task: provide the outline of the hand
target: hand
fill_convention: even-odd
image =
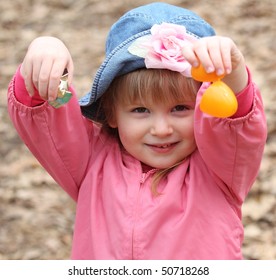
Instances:
[[[216,36],[206,37],[200,39],[194,43],[192,47],[187,49],[183,50],[183,54],[190,64],[196,67],[200,62],[208,73],[215,72],[219,75],[225,74],[224,82],[225,82],[231,87],[234,92],[238,92],[245,88],[248,82],[248,77],[245,63],[244,58],[242,54],[235,44],[230,38],[226,37]]]
[[[71,56],[67,48],[62,41],[54,37],[40,37],[31,42],[29,47],[20,69],[22,75],[25,81],[26,88],[31,96],[34,94],[36,88],[39,94],[43,99],[51,101],[56,99],[57,95],[60,78],[67,67],[68,73],[68,83],[70,84],[72,80],[74,68]]]

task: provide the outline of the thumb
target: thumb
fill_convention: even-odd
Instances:
[[[67,64],[68,79],[68,85],[71,86],[73,80],[74,68],[73,62],[71,59],[68,65]]]

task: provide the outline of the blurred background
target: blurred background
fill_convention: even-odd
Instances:
[[[132,8],[151,2],[139,0],[114,1],[92,0],[14,0],[0,2],[0,259],[69,259],[72,239],[75,205],[70,199],[45,172],[22,143],[10,122],[6,107],[6,93],[9,82],[22,60],[31,41],[38,36],[45,35],[57,36],[65,42],[71,53],[75,64],[74,84],[80,97],[90,89],[94,73],[104,57],[105,38],[110,27],[123,13]],[[268,130],[267,144],[259,175],[243,207],[243,221],[245,228],[243,251],[245,259],[256,259],[261,260],[276,259],[276,123],[275,119],[276,113],[275,93],[276,83],[276,6],[274,0],[201,0],[170,0],[163,1],[193,10],[214,26],[218,34],[231,37],[241,49],[252,72],[254,79],[261,89],[267,114]]]

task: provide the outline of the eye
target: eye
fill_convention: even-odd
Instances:
[[[179,112],[186,111],[190,109],[190,107],[185,105],[179,105],[175,106],[172,110],[172,112]]]
[[[132,111],[132,112],[137,113],[149,113],[149,110],[147,108],[143,107],[136,107],[138,108],[134,108]]]

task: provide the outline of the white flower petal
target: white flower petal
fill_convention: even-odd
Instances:
[[[145,58],[148,52],[148,47],[145,45],[150,41],[151,35],[147,35],[142,37],[141,37],[136,40],[129,46],[128,51],[132,54],[141,57]]]

